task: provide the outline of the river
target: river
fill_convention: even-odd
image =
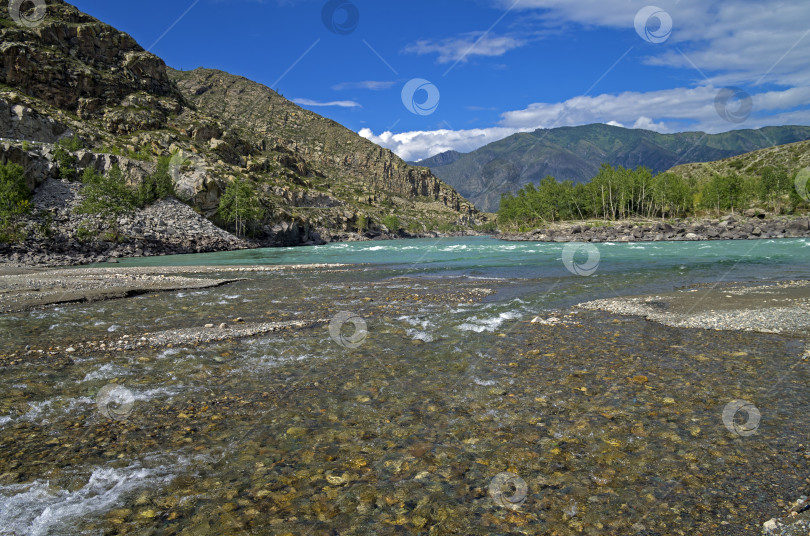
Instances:
[[[810,278],[810,239],[576,245],[505,242],[479,237],[331,244],[326,246],[124,260],[122,266],[165,266],[341,263],[341,268],[247,274],[242,281],[206,290],[152,293],[120,300],[52,307],[0,317],[0,345],[5,353],[34,349],[31,355],[0,370],[0,534],[648,534],[752,534],[805,489],[810,448],[810,371],[802,356],[807,337],[670,328],[641,319],[570,308],[591,299],[669,291],[686,285]],[[49,347],[235,321],[244,323],[317,319],[320,325],[245,339],[124,351],[48,352]]]

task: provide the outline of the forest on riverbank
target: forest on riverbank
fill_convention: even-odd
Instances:
[[[571,180],[561,182],[549,175],[537,185],[529,184],[516,193],[503,195],[498,214],[499,225],[502,229],[525,230],[546,224],[561,221],[597,219],[613,221],[631,218],[661,218],[668,219],[707,214],[719,216],[723,212],[734,212],[756,207],[778,214],[789,214],[809,208],[807,184],[810,174],[806,169],[792,173],[784,166],[768,166],[749,176],[735,173],[717,174],[705,180],[683,176],[669,171],[655,175],[645,167],[632,169],[604,164],[597,175],[589,182],[574,184]]]

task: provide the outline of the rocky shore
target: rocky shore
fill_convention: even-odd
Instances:
[[[334,233],[319,232],[312,229],[304,232],[294,224],[279,224],[273,230],[274,239],[261,241],[240,238],[217,226],[185,203],[173,198],[168,198],[122,216],[117,220],[118,238],[108,237],[106,233],[110,224],[95,216],[77,215],[74,211],[81,200],[79,183],[62,180],[48,179],[37,188],[32,200],[34,211],[24,225],[27,238],[24,242],[15,244],[0,243],[0,264],[22,267],[31,266],[72,266],[114,262],[120,258],[157,256],[215,252],[278,246],[301,245],[321,245],[331,242],[338,242],[437,237],[448,236],[433,232],[416,234],[393,232],[383,227],[369,230],[363,234],[350,232]],[[458,236],[478,234],[473,231],[451,233]]]
[[[559,223],[524,233],[502,233],[499,238],[510,241],[569,242],[576,241],[591,242],[689,241],[708,240],[743,240],[810,237],[810,217],[773,217],[753,208],[741,215],[727,215],[719,219],[679,219],[672,221],[623,221],[612,223],[599,222],[581,223]]]
[[[99,263],[122,257],[132,257],[222,251],[249,248],[250,244],[219,228],[184,203],[172,198],[161,200],[143,209],[122,216],[117,220],[118,237],[106,236],[105,231],[110,224],[95,216],[78,216],[73,211],[81,200],[79,193],[80,183],[49,179],[38,188],[33,197],[34,212],[24,225],[28,239],[18,244],[0,244],[0,262],[22,266],[55,266]]]

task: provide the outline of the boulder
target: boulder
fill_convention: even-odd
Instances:
[[[47,143],[54,143],[64,137],[71,137],[74,133],[65,126],[51,118],[44,116],[29,108],[20,104],[13,104],[4,99],[0,98],[0,138],[19,140],[37,141]]]
[[[792,231],[797,231],[801,232],[810,230],[810,220],[806,218],[801,218],[789,221],[786,226],[786,229]]]
[[[756,218],[763,219],[766,217],[766,213],[764,210],[756,208],[747,209],[744,213],[744,216],[748,218]]]

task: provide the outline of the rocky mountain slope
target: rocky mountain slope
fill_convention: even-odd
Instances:
[[[46,182],[80,176],[87,167],[104,174],[118,166],[130,188],[136,188],[157,171],[159,158],[171,159],[171,175],[177,197],[208,219],[232,230],[217,212],[224,191],[238,179],[246,179],[265,214],[253,227],[252,245],[291,245],[321,243],[325,241],[423,232],[473,223],[478,214],[472,205],[426,169],[411,167],[394,155],[333,122],[302,109],[262,85],[223,72],[200,69],[189,72],[171,71],[161,59],[143,50],[132,37],[83,13],[63,0],[46,0],[45,17],[32,24],[21,24],[8,9],[16,5],[0,1],[0,139],[0,163],[12,162],[23,166],[28,189],[34,191]],[[52,232],[67,234],[54,239],[94,253],[122,249],[95,236],[78,238],[64,222]],[[35,207],[29,229],[53,220],[45,207]],[[67,207],[83,195],[81,187],[55,189],[71,193],[63,201]],[[76,135],[78,146],[57,148],[56,142]],[[125,227],[124,242],[139,241],[137,233]],[[25,250],[25,244],[2,246],[7,250]],[[47,249],[48,243],[38,242],[37,247]],[[224,241],[209,246],[221,249]]]
[[[669,171],[689,179],[694,179],[698,182],[702,182],[716,175],[728,176],[734,174],[743,177],[759,176],[763,170],[770,167],[775,168],[784,168],[791,178],[800,170],[810,167],[810,140],[775,146],[712,162],[685,164],[674,167]]]
[[[714,161],[768,147],[810,139],[810,127],[799,126],[769,127],[757,130],[741,130],[711,135],[700,132],[665,134],[636,129],[628,129],[601,124],[576,127],[565,127],[517,134],[463,155],[438,155],[419,164],[429,166],[435,174],[454,187],[481,210],[496,211],[502,194],[507,192],[514,193],[528,183],[537,183],[549,174],[562,181],[586,182],[596,175],[602,163],[631,168],[645,166],[657,173],[683,163]]]

